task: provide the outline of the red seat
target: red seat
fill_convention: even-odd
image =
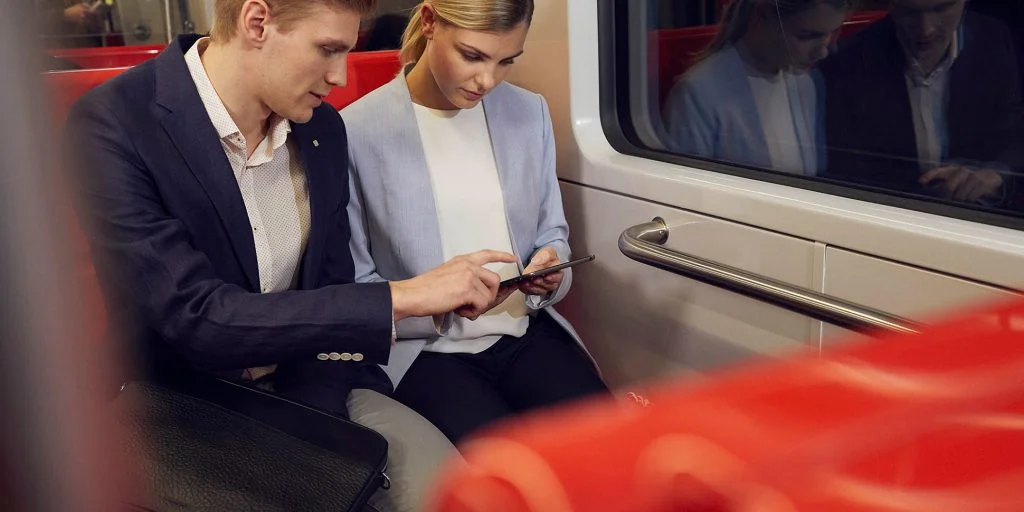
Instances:
[[[532,415],[491,427],[459,447],[467,463],[453,464],[440,481],[432,512],[531,512],[550,511],[741,512],[745,511],[898,512],[936,511],[988,512],[1024,510],[1024,344],[1024,300],[1012,303],[946,317],[936,315],[937,323],[918,335],[893,335],[871,341],[838,345],[819,354],[816,350],[782,360],[767,360],[702,380],[664,384],[646,394],[650,408],[625,407],[610,401],[594,401]]]
[[[166,47],[162,45],[150,46],[66,49],[51,50],[51,55],[68,60],[87,70],[103,70],[103,73],[95,74],[86,73],[77,78],[57,78],[53,79],[62,90],[55,93],[55,97],[60,104],[57,109],[58,121],[62,121],[68,107],[84,92],[119,72],[111,72],[107,69],[122,69],[139,64],[155,57]],[[335,108],[339,110],[364,95],[391,80],[397,73],[399,69],[398,51],[380,51],[376,52],[354,52],[349,55],[347,61],[347,85],[334,88],[325,100]]]
[[[74,242],[76,268],[80,286],[88,302],[88,325],[83,326],[85,336],[93,343],[100,343],[108,337],[108,325],[105,307],[95,270],[89,252],[87,241],[70,204],[66,204],[66,213],[73,229],[69,236]],[[44,73],[44,81],[51,95],[55,128],[59,131],[71,107],[78,98],[97,86],[130,68],[129,67],[55,72]]]
[[[156,56],[166,45],[147,45],[145,46],[129,46],[86,48],[54,49],[50,50],[50,55],[68,61],[85,69],[129,67],[139,64]]]
[[[58,127],[62,125],[71,106],[84,94],[95,87],[130,68],[126,67],[118,67],[114,68],[88,69],[69,71],[57,71],[44,73],[44,81],[50,89],[50,93],[53,100],[53,113]]]
[[[335,87],[325,100],[335,108],[339,110],[350,104],[359,98],[393,79],[398,72],[400,68],[398,51],[381,51],[377,52],[358,52],[348,55],[347,78],[346,87]]]

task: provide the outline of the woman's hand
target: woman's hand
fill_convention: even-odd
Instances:
[[[520,284],[518,289],[527,295],[534,295],[543,296],[556,290],[562,281],[563,277],[563,271],[558,271],[542,277],[538,277]],[[533,256],[528,266],[524,269],[523,273],[525,274],[556,265],[560,263],[559,257],[554,249],[550,247],[544,247],[537,251]]]

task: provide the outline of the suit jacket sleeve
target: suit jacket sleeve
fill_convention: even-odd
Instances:
[[[391,304],[389,287],[383,283],[330,285],[314,290],[264,294],[254,293],[220,279],[207,255],[193,247],[185,225],[166,210],[149,168],[140,159],[128,129],[118,119],[115,107],[89,96],[74,107],[65,126],[79,153],[78,182],[81,209],[96,262],[108,289],[112,288],[119,305],[129,307],[136,317],[200,369],[229,370],[313,358],[319,353],[334,351],[361,352],[367,362],[387,363],[389,351]],[[345,221],[343,211],[336,213]]]
[[[571,251],[568,242],[569,229],[564,214],[556,168],[555,142],[548,108],[544,98],[538,95],[543,125],[542,196],[536,240],[534,244],[534,251],[547,246],[553,247],[563,263],[571,259]],[[535,310],[554,305],[563,299],[570,289],[572,280],[572,269],[564,269],[562,282],[556,290],[546,296],[528,296],[526,302],[528,307]]]

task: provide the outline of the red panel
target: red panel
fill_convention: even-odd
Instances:
[[[61,125],[66,117],[68,109],[85,93],[109,79],[125,71],[128,67],[51,72],[44,73],[44,80],[50,90],[53,99],[52,103],[56,122]]]
[[[81,287],[90,309],[87,325],[82,326],[84,337],[95,343],[100,343],[107,339],[108,333],[107,315],[101,291],[91,259],[87,242],[69,202],[65,207],[71,226],[70,236],[74,241],[77,283]],[[84,93],[130,68],[118,68],[54,72],[44,73],[44,82],[50,90],[52,99],[51,103],[55,122],[55,127],[58,131],[66,118],[69,109]]]
[[[348,55],[348,61],[347,84],[343,87],[335,87],[325,100],[339,110],[350,104],[359,98],[393,79],[400,68],[398,51],[390,51],[367,52],[358,52]]]
[[[139,64],[155,57],[164,49],[166,45],[150,45],[148,46],[129,46],[89,48],[55,49],[50,50],[51,55],[71,62],[85,69],[91,69],[125,67],[129,67]]]
[[[1024,305],[1023,301],[967,313],[913,336],[893,336],[839,347],[820,355],[813,352],[780,361],[764,361],[704,380],[666,384],[647,395],[653,405],[645,408],[606,401],[594,401],[497,425],[461,447],[469,465],[448,468],[430,511],[461,512],[500,510],[507,512],[600,510],[604,512],[747,511],[909,512],[914,511],[987,512],[1024,510],[1024,341]]]

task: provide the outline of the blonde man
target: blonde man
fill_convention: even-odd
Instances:
[[[345,84],[346,52],[355,45],[360,18],[374,7],[375,0],[216,0],[216,24],[211,37],[181,36],[154,60],[130,70],[86,95],[70,114],[69,130],[81,139],[84,217],[90,226],[90,240],[112,312],[135,347],[148,355],[146,371],[161,378],[199,369],[231,378],[254,380],[282,394],[352,419],[381,432],[389,442],[390,492],[379,493],[373,503],[386,510],[415,510],[437,465],[453,447],[426,420],[384,396],[392,387],[377,364],[386,363],[395,340],[395,322],[456,311],[466,316],[478,316],[496,297],[499,277],[482,265],[515,260],[512,255],[487,250],[457,257],[418,277],[401,281],[355,284],[349,246],[346,127],[323,99],[333,87]]]

